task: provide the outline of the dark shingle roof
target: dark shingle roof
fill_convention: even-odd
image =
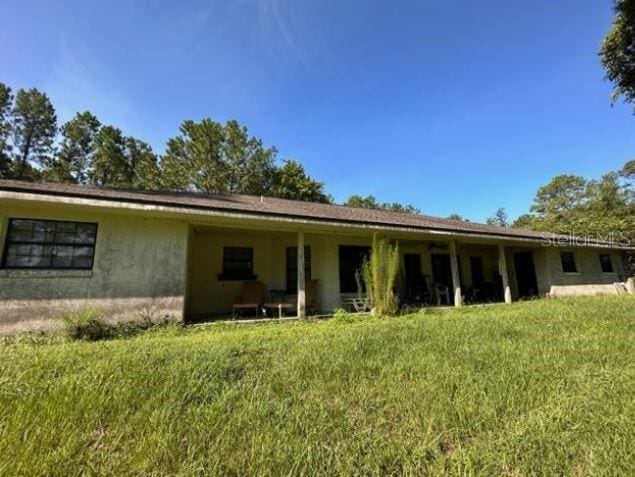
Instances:
[[[553,234],[521,229],[502,227],[422,215],[351,207],[339,205],[306,202],[258,196],[209,194],[182,192],[130,190],[122,189],[90,187],[70,184],[50,183],[36,183],[7,180],[0,180],[0,190],[28,193],[87,198],[118,202],[131,202],[175,207],[192,208],[252,214],[273,217],[285,217],[354,224],[409,228],[495,236],[506,236],[512,238],[540,239],[558,236]]]

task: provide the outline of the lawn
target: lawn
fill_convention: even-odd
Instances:
[[[341,317],[328,321],[254,325],[208,325],[184,328],[170,327],[149,331],[132,338],[95,342],[70,342],[59,338],[7,339],[0,347],[0,475],[295,475],[299,474],[358,475],[626,475],[635,468],[635,298],[623,296],[530,302],[449,310],[433,310],[399,318]]]

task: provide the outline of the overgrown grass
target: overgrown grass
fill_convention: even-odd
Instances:
[[[132,338],[93,342],[54,341],[48,344],[18,340],[0,345],[0,473],[4,475],[210,475],[294,475],[298,474],[359,475],[409,474],[414,475],[628,475],[635,467],[635,299],[628,297],[527,302],[511,305],[428,312],[397,318],[350,318],[343,315],[331,321],[260,325],[212,325],[179,329],[172,327],[153,330]]]

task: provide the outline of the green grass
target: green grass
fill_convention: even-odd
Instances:
[[[69,342],[62,338],[10,338],[0,345],[0,475],[295,475],[299,474],[360,475],[626,475],[635,468],[635,298],[621,297],[526,302],[513,305],[431,311],[393,319],[339,317],[331,321],[257,325],[211,325],[181,329],[174,326],[147,332],[135,337],[96,342]]]

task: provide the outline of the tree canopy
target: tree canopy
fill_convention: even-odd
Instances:
[[[126,134],[114,125],[102,125],[98,118],[89,111],[79,112],[59,129],[54,107],[46,94],[34,88],[28,90],[20,89],[15,96],[7,85],[0,83],[0,178],[37,181],[41,180],[101,186],[220,193],[237,193],[272,196],[308,201],[331,202],[332,198],[326,194],[323,183],[310,177],[302,165],[294,160],[278,160],[276,147],[266,147],[260,139],[250,135],[247,128],[232,119],[223,124],[208,118],[198,121],[187,120],[182,123],[178,135],[168,140],[164,155],[160,158],[146,142]]]
[[[502,227],[509,227],[509,221],[508,216],[504,207],[499,207],[495,212],[494,216],[486,219],[486,223],[489,225],[494,225]]]
[[[615,15],[612,25],[603,42],[600,53],[601,59],[606,72],[606,78],[614,84],[612,98],[613,102],[622,97],[626,102],[635,103],[635,0],[614,0],[613,5]]]
[[[513,226],[562,233],[566,234],[570,233],[619,241],[629,240],[635,244],[635,161],[629,161],[620,170],[607,172],[598,179],[588,180],[580,176],[558,175],[538,190],[529,214],[522,215],[514,222]]]
[[[396,202],[390,203],[385,202],[381,203],[372,195],[363,196],[357,195],[352,195],[345,201],[344,205],[352,207],[386,210],[396,212],[420,214],[420,210],[414,206],[409,204],[404,205]]]

